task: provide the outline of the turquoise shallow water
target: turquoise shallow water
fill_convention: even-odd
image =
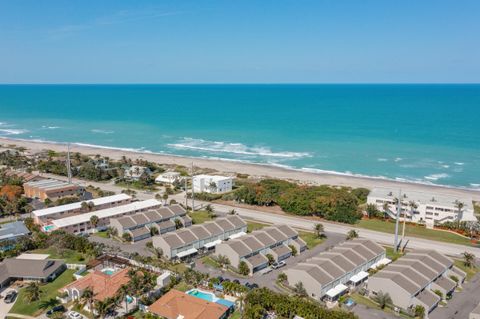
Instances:
[[[311,171],[324,171],[474,188],[480,188],[480,85],[64,85],[48,85],[32,86],[0,85],[0,136],[15,138],[77,143],[198,157],[218,158],[282,166]]]

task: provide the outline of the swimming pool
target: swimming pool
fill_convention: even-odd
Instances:
[[[216,297],[213,293],[205,292],[195,289],[193,289],[186,292],[186,293],[192,296],[208,301],[212,302],[216,302],[219,298]]]
[[[45,232],[49,232],[55,229],[55,225],[47,225],[43,226],[44,233]]]
[[[212,293],[203,291],[196,289],[192,289],[186,292],[187,294],[207,301],[216,303],[227,307],[228,308],[233,308],[235,304],[233,302],[223,299],[217,297]]]
[[[110,276],[114,274],[115,272],[116,271],[112,268],[105,268],[100,271],[103,272],[105,274]]]

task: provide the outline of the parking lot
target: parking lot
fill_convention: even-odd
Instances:
[[[212,277],[216,277],[220,276],[233,280],[237,279],[243,284],[247,282],[256,284],[261,287],[266,287],[276,291],[280,291],[276,284],[275,284],[278,274],[284,271],[285,269],[316,255],[336,245],[345,240],[345,235],[334,233],[328,233],[325,241],[315,247],[295,256],[293,256],[285,260],[286,266],[279,269],[272,270],[271,272],[264,274],[260,271],[254,274],[252,277],[246,278],[236,275],[229,271],[225,271],[204,265],[199,258],[195,262],[195,266],[196,270],[207,273]]]

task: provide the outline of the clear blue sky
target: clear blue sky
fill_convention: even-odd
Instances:
[[[375,0],[264,0],[124,1],[120,0],[76,1],[0,0],[0,83],[283,83],[422,82],[480,82],[480,0]]]

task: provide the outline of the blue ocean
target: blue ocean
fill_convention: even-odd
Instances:
[[[159,153],[259,163],[316,172],[330,172],[480,189],[480,85],[2,85],[0,89],[0,137],[74,143]]]

